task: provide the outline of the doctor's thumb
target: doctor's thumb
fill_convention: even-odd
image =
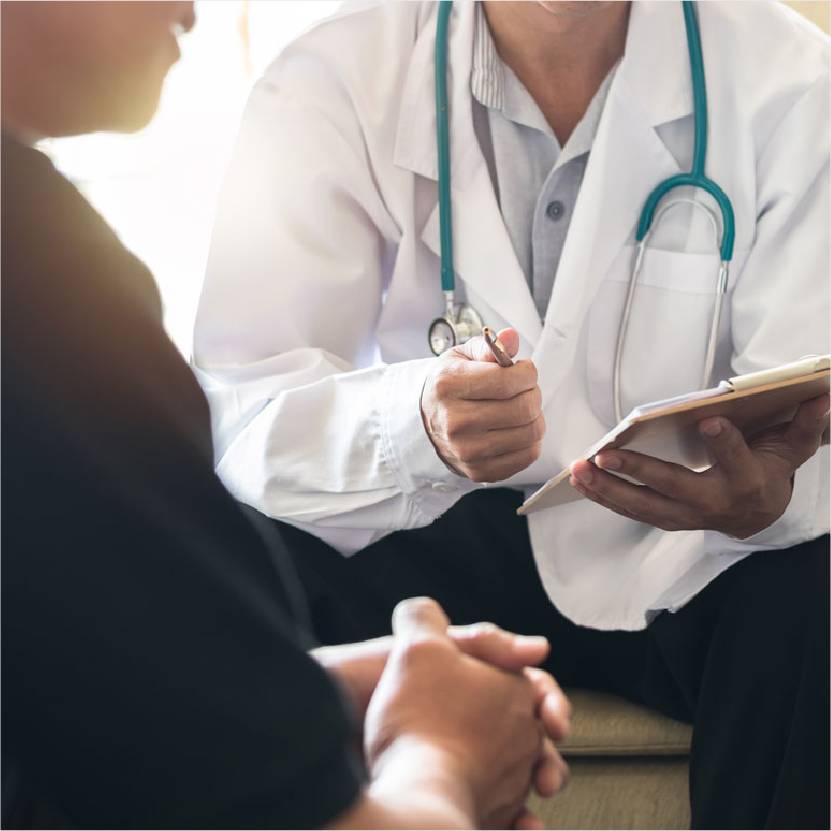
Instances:
[[[476,336],[454,350],[457,355],[476,361],[484,361],[496,363],[496,358],[482,336]],[[519,336],[515,329],[508,327],[499,331],[497,337],[510,357],[515,358],[519,348]]]

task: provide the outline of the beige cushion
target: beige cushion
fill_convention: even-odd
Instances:
[[[572,732],[569,738],[559,746],[565,756],[686,756],[690,752],[691,728],[687,725],[611,695],[583,690],[567,690],[573,707]]]
[[[690,815],[688,789],[688,760],[683,757],[599,757],[583,756],[570,759],[571,780],[565,790],[553,798],[544,800],[534,796],[529,801],[529,807],[536,811],[547,829],[690,829]]]
[[[563,792],[551,799],[532,798],[529,805],[540,814],[546,829],[689,829],[690,817],[688,791],[688,757],[691,733],[690,727],[614,696],[582,690],[567,690],[573,706],[572,735],[560,746],[571,767],[571,781]]]

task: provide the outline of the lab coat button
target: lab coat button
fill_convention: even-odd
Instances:
[[[432,484],[433,491],[434,490],[441,493],[448,493],[453,489],[451,485],[441,482],[436,482]]]
[[[545,210],[547,217],[551,220],[556,222],[561,218],[564,212],[564,206],[562,201],[558,200],[555,200],[548,203]]]

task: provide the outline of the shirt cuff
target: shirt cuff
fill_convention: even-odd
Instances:
[[[428,435],[421,416],[421,395],[428,374],[435,365],[436,357],[395,363],[389,366],[385,375],[385,387],[381,408],[382,439],[385,456],[403,493],[414,497],[422,511],[431,520],[445,511],[462,495],[477,487],[471,481],[452,472],[439,456]]]

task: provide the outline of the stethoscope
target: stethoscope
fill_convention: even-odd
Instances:
[[[704,174],[707,148],[707,101],[700,33],[693,0],[682,0],[692,81],[694,112],[694,150],[691,170],[660,182],[648,196],[641,211],[635,236],[636,248],[616,344],[613,371],[613,392],[616,421],[622,418],[620,383],[621,369],[635,289],[651,234],[663,215],[679,204],[688,204],[705,212],[718,242],[718,221],[713,211],[705,205],[688,198],[681,198],[668,203],[656,212],[659,203],[669,191],[682,186],[699,188],[709,193],[718,205],[721,215],[720,265],[718,270],[716,295],[705,355],[702,387],[707,387],[712,374],[724,297],[726,293],[735,235],[734,213],[730,200],[721,188]],[[482,317],[466,303],[457,304],[455,298],[455,275],[453,265],[453,244],[447,87],[447,34],[453,0],[440,0],[438,11],[435,58],[439,217],[440,221],[441,285],[445,300],[445,313],[430,323],[428,335],[431,350],[436,356],[482,332]]]

